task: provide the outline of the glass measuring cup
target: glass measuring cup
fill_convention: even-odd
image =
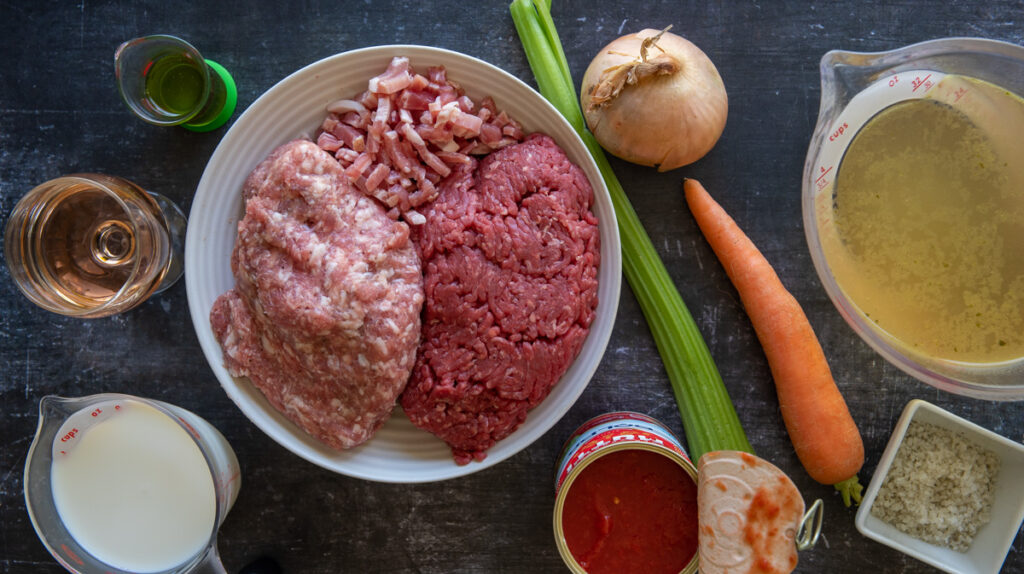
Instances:
[[[204,419],[182,408],[158,401],[121,394],[108,393],[79,398],[45,397],[41,400],[39,426],[26,460],[24,483],[26,505],[33,525],[41,540],[57,561],[69,571],[81,574],[147,571],[164,574],[194,572],[225,572],[216,547],[216,532],[234,503],[240,486],[240,471],[236,456],[224,437]],[[54,473],[55,464],[68,464],[69,456],[75,452],[107,466],[95,474],[105,478],[133,475],[132,464],[111,463],[97,447],[97,441],[107,441],[123,452],[131,452],[139,458],[136,447],[111,440],[111,435],[101,433],[114,429],[123,430],[128,417],[155,425],[172,434],[177,444],[140,444],[150,449],[153,457],[187,453],[166,462],[171,468],[192,468],[209,473],[205,476],[189,475],[201,486],[209,487],[209,502],[214,507],[202,509],[209,514],[208,530],[188,534],[195,539],[175,546],[196,551],[184,553],[179,561],[175,558],[144,556],[151,567],[138,567],[136,557],[126,558],[88,528],[103,528],[103,523],[82,516],[109,513],[115,520],[128,521],[124,508],[95,504],[84,514],[67,501],[83,495],[85,486],[93,476]],[[105,491],[129,497],[139,490],[149,500],[175,498],[165,489],[149,493],[139,485],[126,484],[119,492],[118,480],[108,480],[101,485]],[[140,431],[131,435],[150,440],[157,435],[134,425]],[[155,538],[162,544],[165,536],[174,537],[181,532],[164,533]],[[82,469],[80,458],[77,466],[64,468]],[[107,561],[96,558],[97,553],[107,557]],[[182,504],[183,509],[191,509],[195,506]],[[203,489],[190,488],[189,494]]]
[[[847,322],[861,338],[888,361],[913,377],[942,390],[979,398],[1002,400],[1024,400],[1024,358],[988,363],[973,363],[933,357],[916,351],[882,328],[851,300],[838,282],[826,254],[825,243],[839,241],[835,221],[835,181],[846,150],[860,129],[880,112],[896,103],[919,98],[933,98],[962,112],[974,123],[987,126],[992,138],[1006,138],[1008,130],[990,107],[965,105],[963,77],[979,79],[1019,95],[1024,94],[1024,48],[1004,42],[972,38],[949,38],[929,41],[886,52],[870,53],[831,51],[822,58],[820,66],[822,94],[818,121],[810,143],[802,179],[802,202],[805,231],[815,268],[829,296]]]

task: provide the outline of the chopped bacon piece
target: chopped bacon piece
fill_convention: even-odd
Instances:
[[[335,157],[343,164],[347,167],[349,165],[355,161],[359,156],[359,152],[351,149],[345,148],[341,148],[335,153]]]
[[[342,123],[338,123],[330,132],[334,137],[343,142],[345,146],[358,152],[364,151],[365,139],[363,132],[347,124]]]
[[[373,161],[373,159],[367,152],[359,155],[352,165],[345,170],[346,177],[347,175],[351,181],[356,182],[359,178],[363,174]]]
[[[378,105],[373,119],[374,124],[380,123],[381,125],[385,125],[389,123],[391,108],[391,102],[389,98],[383,98],[378,101]]]
[[[409,110],[427,110],[431,102],[434,101],[434,95],[424,91],[403,90],[398,98],[398,103],[399,107]]]
[[[327,111],[336,114],[343,114],[349,112],[355,112],[361,114],[366,113],[367,111],[366,107],[358,101],[349,99],[342,100],[339,100],[327,106]]]
[[[412,81],[408,87],[407,91],[414,92],[418,92],[422,91],[426,89],[430,82],[427,78],[420,74],[414,74]]]
[[[408,58],[402,57],[394,57],[384,73],[369,80],[368,86],[368,90],[376,94],[391,94],[396,93],[410,85],[413,81],[413,77],[410,73],[409,62]]]
[[[366,186],[367,190],[372,192],[378,188],[378,187],[384,180],[390,171],[390,167],[383,163],[376,164],[376,166],[366,179]]]
[[[487,109],[491,116],[498,114],[498,110],[496,104],[490,96],[485,96],[480,103],[480,108]]]
[[[468,164],[471,160],[468,155],[451,151],[442,151],[435,154],[442,160],[449,164]]]
[[[341,122],[359,129],[365,129],[368,123],[369,117],[369,113],[362,115],[356,112],[349,112],[344,114],[339,118]]]
[[[476,137],[479,134],[483,124],[483,120],[476,116],[465,112],[459,111],[451,116],[451,120],[453,127],[453,133],[459,137],[468,138]]]
[[[510,118],[506,115],[504,111],[498,112],[498,114],[493,123],[494,123],[500,127],[504,127],[506,125],[511,122]]]
[[[437,66],[428,68],[428,76],[431,82],[440,85],[447,85],[446,70],[443,66]]]
[[[317,139],[317,146],[326,151],[333,152],[339,150],[342,146],[342,142],[340,141],[330,132],[325,131],[320,134]]]
[[[523,132],[521,127],[518,123],[512,122],[502,127],[502,134],[517,140],[520,140],[524,137]]]
[[[355,99],[369,110],[370,109],[375,109],[377,106],[378,97],[373,91],[367,90]]]
[[[501,128],[495,124],[491,123],[481,125],[480,136],[480,141],[487,145],[495,144],[501,140],[502,136]]]

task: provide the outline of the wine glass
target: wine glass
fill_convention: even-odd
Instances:
[[[122,178],[99,174],[74,174],[47,181],[28,192],[14,208],[6,225],[4,247],[6,263],[17,286],[34,303],[54,313],[81,318],[105,317],[132,309],[152,295],[168,288],[181,276],[183,269],[183,248],[186,220],[180,209],[169,200]]]

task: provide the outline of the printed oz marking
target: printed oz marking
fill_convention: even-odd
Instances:
[[[916,76],[912,82],[912,91],[916,92],[919,88],[924,87],[925,91],[930,90],[933,84],[930,80],[931,74],[929,74],[922,79]]]
[[[827,169],[823,167],[819,167],[820,173],[816,181],[816,186],[818,191],[820,191],[826,187],[831,182],[827,177],[834,167],[830,165]]]
[[[899,82],[899,77],[897,76],[893,76],[888,82],[888,86],[891,87],[895,87]]]

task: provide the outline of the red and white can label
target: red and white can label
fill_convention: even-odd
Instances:
[[[573,470],[590,457],[607,448],[624,443],[657,445],[679,455],[692,465],[687,453],[680,442],[671,431],[656,419],[640,413],[624,411],[617,411],[598,416],[581,425],[568,439],[560,457],[555,484],[556,493]]]

